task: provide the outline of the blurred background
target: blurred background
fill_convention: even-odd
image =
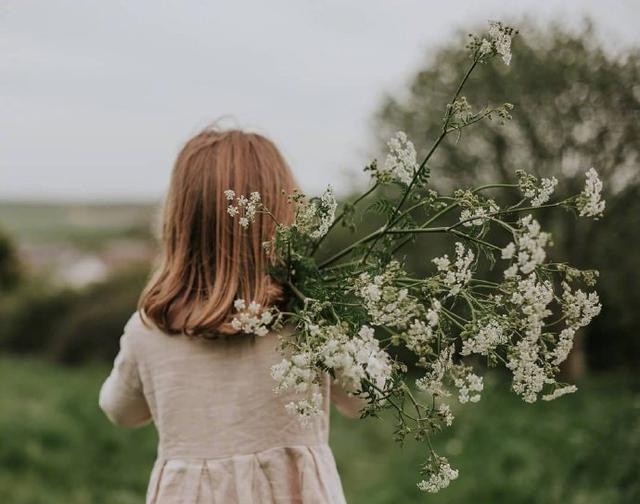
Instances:
[[[504,20],[520,29],[508,68],[498,61],[479,68],[464,92],[472,104],[514,103],[513,121],[504,127],[490,122],[447,140],[432,161],[433,185],[440,190],[511,177],[517,168],[560,179],[559,195],[580,191],[585,170],[594,165],[604,180],[608,208],[604,219],[582,223],[563,211],[538,216],[554,234],[553,257],[602,271],[598,289],[604,306],[601,314],[579,338],[563,373],[580,388],[578,393],[554,402],[526,405],[509,392],[507,376],[491,372],[481,403],[459,411],[453,428],[438,438],[439,446],[462,476],[436,496],[417,493],[417,467],[424,454],[410,443],[401,448],[391,441],[393,426],[376,420],[350,421],[333,414],[331,440],[350,503],[640,503],[640,349],[638,303],[640,296],[640,4],[634,1],[460,1],[456,2],[295,0],[218,2],[21,0],[0,2],[2,145],[0,152],[0,503],[142,503],[155,453],[156,436],[152,427],[129,432],[110,425],[97,406],[98,389],[108,374],[123,325],[133,311],[156,250],[152,229],[174,159],[183,142],[212,121],[265,133],[280,146],[305,191],[316,195],[330,182],[343,200],[366,189],[368,179],[361,168],[382,152],[389,134],[403,129],[423,153],[437,133],[445,106],[467,64],[466,33],[486,30],[488,19]],[[421,240],[406,250],[407,258],[419,271],[442,244]],[[354,237],[341,230],[327,242],[323,253]]]

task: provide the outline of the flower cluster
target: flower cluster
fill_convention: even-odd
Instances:
[[[363,272],[355,279],[354,286],[356,294],[361,299],[371,321],[375,325],[383,325],[393,327],[405,328],[411,318],[418,313],[419,305],[414,297],[410,296],[408,288],[402,288],[394,285],[394,281],[402,271],[399,261],[393,260],[387,266],[383,273],[373,276],[367,272]]]
[[[399,131],[387,142],[388,152],[383,168],[379,168],[375,166],[369,168],[380,183],[384,183],[392,181],[399,181],[409,186],[418,168],[417,159],[417,154],[413,144],[404,132]]]
[[[557,177],[543,178],[538,182],[536,177],[521,170],[517,170],[518,182],[520,190],[525,198],[529,198],[531,206],[540,206],[548,202],[555,190],[558,184]]]
[[[227,208],[227,213],[232,217],[239,216],[239,223],[243,228],[247,228],[250,223],[254,222],[256,213],[262,207],[261,197],[258,191],[251,192],[248,198],[244,195],[236,196],[236,193],[231,188],[224,191],[225,196],[228,201],[235,201],[235,205],[230,203]]]
[[[460,214],[460,221],[464,227],[482,226],[490,216],[490,215],[500,211],[500,208],[495,201],[488,199],[486,202],[475,207],[468,208],[463,208]]]
[[[455,378],[454,383],[459,390],[458,401],[463,404],[469,402],[478,402],[481,398],[480,393],[483,389],[483,378],[472,372],[469,372],[462,376]]]
[[[253,301],[247,304],[245,300],[239,298],[234,301],[234,309],[238,312],[232,319],[231,324],[234,329],[240,330],[248,334],[254,334],[258,336],[265,336],[269,331],[268,325],[274,320],[274,308],[263,308],[260,304]]]
[[[502,324],[495,318],[489,320],[484,324],[472,330],[474,334],[463,342],[461,353],[463,355],[469,355],[474,353],[486,356],[500,345],[507,343],[507,335]]]
[[[271,367],[271,376],[277,383],[274,390],[279,394],[289,390],[306,394],[300,399],[290,402],[287,408],[290,413],[295,413],[303,425],[309,424],[310,418],[322,412],[315,397],[319,386],[321,370],[329,370],[348,393],[357,394],[367,390],[374,396],[381,396],[391,381],[393,370],[391,357],[380,345],[373,328],[363,324],[355,335],[351,335],[343,325],[332,325],[320,326],[313,324],[308,324],[306,329],[308,333],[308,350],[296,353]]]
[[[454,296],[458,294],[467,283],[471,280],[472,274],[472,266],[475,256],[471,249],[465,250],[464,245],[460,242],[456,242],[455,246],[456,256],[455,262],[452,263],[447,254],[441,257],[435,258],[432,261],[436,266],[442,282],[448,289],[450,295]]]
[[[422,365],[428,369],[424,377],[418,378],[415,382],[417,389],[433,396],[440,396],[447,397],[451,395],[447,389],[444,382],[446,377],[454,367],[453,360],[453,356],[455,352],[455,345],[450,345],[439,353],[434,361],[428,363],[422,360]]]
[[[594,317],[598,315],[601,310],[601,306],[598,295],[595,291],[588,294],[579,289],[573,291],[567,283],[563,283],[562,307],[565,318],[566,326],[559,334],[557,343],[554,349],[550,352],[549,356],[553,365],[558,365],[565,361],[569,354],[572,348],[575,335],[577,330],[588,325]]]
[[[448,125],[452,128],[461,128],[470,123],[476,116],[466,98],[467,97],[461,96],[449,105]]]
[[[375,332],[373,328],[363,325],[354,337],[350,337],[337,326],[326,327],[327,338],[325,343],[319,347],[318,353],[326,367],[333,370],[337,380],[341,383],[346,390],[353,393],[362,391],[362,382],[368,382],[374,386],[374,394],[381,394],[384,390],[391,377],[392,371],[391,358],[385,350],[381,349],[378,341],[374,336]]]
[[[603,187],[602,181],[599,178],[596,170],[592,167],[587,171],[585,187],[577,199],[577,207],[579,211],[579,215],[585,217],[593,217],[597,218],[602,216],[605,208],[605,201],[602,199],[601,194]]]
[[[456,479],[459,474],[458,470],[452,468],[446,458],[436,455],[432,455],[427,464],[422,468],[422,473],[426,478],[418,483],[418,488],[423,491],[431,493],[436,493],[442,489],[448,487],[451,481]]]
[[[408,328],[402,336],[405,341],[405,346],[416,355],[422,358],[429,350],[436,336],[435,331],[439,322],[439,313],[441,308],[441,304],[436,298],[431,302],[431,307],[427,309],[426,316],[424,321],[418,318],[413,319]]]
[[[323,237],[328,231],[335,218],[335,214],[337,207],[337,203],[334,196],[332,187],[329,185],[320,198],[312,198],[308,200],[305,198],[300,198],[296,201],[297,208],[294,226],[301,234],[306,235],[313,239],[317,239]]]
[[[519,229],[515,234],[515,241],[509,243],[503,248],[501,257],[504,259],[515,259],[514,263],[504,272],[505,278],[514,278],[519,271],[524,274],[528,274],[534,271],[536,267],[542,264],[546,258],[546,252],[545,248],[548,244],[551,238],[550,234],[542,231],[539,223],[529,214],[519,220]]]
[[[512,28],[498,21],[491,21],[488,34],[488,38],[484,38],[474,37],[471,47],[472,50],[477,51],[479,60],[483,61],[487,58],[496,54],[501,56],[503,61],[506,65],[510,64],[512,58],[511,49],[511,42],[512,38],[517,32]]]

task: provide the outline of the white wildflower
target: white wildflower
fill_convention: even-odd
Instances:
[[[540,206],[548,202],[555,190],[558,184],[558,181],[556,177],[546,178],[542,178],[538,184],[536,178],[523,172],[519,172],[519,187],[524,197],[530,199],[531,206]]]
[[[511,50],[511,38],[513,33],[513,29],[497,21],[490,21],[489,37],[491,43],[495,49],[496,53],[500,55],[506,65],[509,65],[512,57]]]
[[[251,333],[260,336],[264,336],[269,332],[268,325],[273,321],[275,308],[264,308],[258,303],[252,301],[248,304],[242,299],[239,298],[234,301],[234,309],[238,312],[231,321],[231,324],[234,329],[241,330],[245,333]]]
[[[549,243],[551,238],[550,234],[542,231],[539,223],[529,214],[519,220],[520,229],[516,232],[515,242],[509,243],[506,247],[502,249],[502,258],[507,259],[516,258],[516,268],[510,268],[505,274],[505,278],[512,278],[518,269],[524,274],[528,274],[534,271],[536,267],[542,264],[546,258],[546,252],[545,248]]]
[[[509,299],[519,316],[520,330],[532,341],[537,341],[541,334],[544,326],[546,317],[552,314],[549,306],[554,298],[554,293],[552,284],[547,280],[539,282],[535,275],[530,275],[523,278],[518,278],[515,290]]]
[[[391,260],[383,273],[373,276],[367,272],[363,272],[355,279],[354,284],[356,293],[362,300],[373,325],[384,325],[390,327],[406,328],[411,319],[418,313],[419,304],[415,298],[409,294],[408,289],[395,286],[393,282],[402,271],[400,264],[397,260]]]
[[[374,335],[374,329],[365,325],[361,327],[357,335],[352,337],[345,333],[340,326],[334,325],[321,328],[326,340],[319,348],[317,352],[326,367],[334,370],[336,378],[349,392],[358,392],[363,390],[362,381],[367,380],[375,386],[374,394],[379,394],[384,390],[391,377],[392,371],[391,358],[385,350],[381,349],[378,341]]]
[[[574,385],[568,385],[563,387],[555,389],[552,393],[548,394],[542,396],[542,399],[546,401],[550,401],[567,394],[573,393],[577,391],[577,387]]]
[[[581,290],[572,291],[568,285],[564,283],[564,289],[562,299],[563,311],[568,323],[576,328],[587,326],[595,316],[600,313],[602,306],[599,301],[599,297],[596,291],[587,294]]]
[[[434,341],[436,336],[434,330],[439,321],[439,312],[441,308],[441,303],[437,300],[433,300],[431,307],[427,310],[426,317],[426,322],[417,318],[412,321],[404,335],[406,342],[406,347],[417,355],[423,355],[427,353],[430,347],[430,344]]]
[[[440,274],[440,279],[449,290],[449,295],[457,295],[467,283],[471,280],[472,274],[471,267],[476,255],[470,250],[465,250],[464,245],[457,241],[455,245],[456,253],[456,261],[452,264],[447,254],[443,256],[432,260]]]
[[[462,355],[469,355],[475,353],[486,356],[498,346],[507,342],[507,339],[502,326],[497,320],[493,319],[487,322],[484,326],[479,327],[476,334],[463,342],[463,346],[461,352]]]
[[[238,221],[241,227],[246,228],[255,220],[256,213],[259,211],[262,206],[261,197],[258,191],[251,192],[249,198],[243,195],[237,196],[233,190],[228,189],[223,192],[227,200],[232,201],[235,199],[235,205],[233,204],[228,205],[227,212],[232,218],[238,216],[239,217]]]
[[[461,211],[460,220],[465,227],[480,226],[489,218],[490,214],[494,214],[500,210],[499,206],[492,200],[487,200],[486,205],[475,208],[466,208]]]
[[[405,132],[399,131],[386,143],[389,150],[383,169],[376,172],[378,178],[384,180],[388,178],[398,180],[409,186],[418,168],[416,151],[414,145],[408,138]]]
[[[454,417],[448,404],[441,404],[437,409],[437,413],[445,424],[445,425],[450,426],[453,424]]]
[[[435,455],[432,455],[427,464],[424,466],[423,471],[425,478],[417,484],[418,488],[422,491],[431,493],[435,493],[449,486],[450,482],[458,477],[458,470],[451,468],[446,458]]]
[[[455,352],[455,346],[451,345],[440,352],[434,362],[426,364],[428,370],[425,376],[416,380],[416,387],[420,390],[432,395],[445,396],[451,395],[446,389],[443,383],[446,374],[450,371],[453,366],[453,355]]]
[[[578,198],[577,202],[577,206],[580,216],[597,218],[602,216],[605,208],[605,201],[602,200],[601,193],[603,188],[603,184],[596,171],[592,166],[587,172],[585,186]]]
[[[513,354],[508,361],[507,366],[513,373],[513,378],[512,389],[527,402],[531,403],[536,401],[537,395],[542,389],[545,383],[546,377],[544,370],[537,362],[538,358],[538,353],[537,344],[527,339],[523,339],[517,343]]]
[[[313,392],[309,397],[301,400],[290,402],[284,406],[287,412],[292,415],[296,415],[301,424],[306,427],[311,425],[313,419],[323,413],[322,407],[323,403],[323,397],[321,393],[317,392]]]
[[[334,195],[332,186],[329,185],[322,194],[320,198],[313,198],[309,200],[305,198],[300,199],[297,203],[297,208],[294,226],[298,229],[301,234],[307,235],[313,239],[318,239],[325,235],[328,231],[335,218],[335,214],[337,207],[337,202]]]
[[[480,393],[483,389],[483,378],[471,372],[470,372],[461,377],[459,377],[454,380],[454,384],[459,390],[459,397],[458,395],[459,402],[463,404],[469,402],[477,402],[481,399]]]
[[[573,346],[576,329],[569,327],[561,331],[558,337],[558,341],[555,347],[552,351],[550,357],[552,357],[551,364],[558,365],[565,361],[569,354]]]

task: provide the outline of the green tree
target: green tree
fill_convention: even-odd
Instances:
[[[620,280],[625,278],[631,290],[640,284],[640,260],[635,256],[613,263],[611,250],[627,255],[639,242],[637,229],[640,202],[630,196],[640,184],[639,156],[640,147],[640,51],[632,49],[615,56],[602,48],[588,21],[580,33],[570,33],[558,25],[542,29],[525,24],[514,41],[512,64],[508,67],[496,61],[483,65],[468,83],[464,93],[474,109],[507,101],[514,104],[513,119],[505,127],[492,120],[466,130],[458,139],[451,134],[432,159],[432,183],[438,190],[499,180],[514,180],[514,170],[523,169],[540,176],[555,176],[559,179],[558,196],[580,191],[584,183],[584,172],[594,165],[604,182],[608,208],[607,217],[598,224],[579,222],[571,215],[554,212],[540,214],[539,219],[554,235],[553,255],[556,260],[567,260],[579,267],[595,267],[601,270],[600,292],[604,307],[600,322],[587,338],[593,362],[603,366],[636,361],[640,354],[640,345],[636,342],[636,329],[640,323],[636,310],[620,299]],[[456,41],[441,48],[426,60],[402,94],[386,96],[376,116],[376,130],[381,146],[397,130],[404,130],[418,147],[419,159],[439,132],[450,91],[468,66],[468,54]],[[578,337],[575,349],[567,364],[567,371],[575,377],[584,369],[583,341]],[[636,233],[623,232],[619,225],[623,222],[636,228]],[[605,340],[608,354],[603,358]],[[608,352],[612,345],[618,352]]]

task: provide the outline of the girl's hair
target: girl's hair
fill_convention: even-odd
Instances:
[[[141,295],[138,304],[141,314],[167,333],[209,336],[238,333],[231,325],[234,299],[239,298],[269,306],[283,300],[283,288],[268,275],[265,268],[276,260],[272,252],[265,252],[263,242],[271,240],[275,230],[275,221],[267,214],[257,213],[254,220],[246,230],[227,213],[228,202],[223,191],[231,188],[239,196],[258,191],[264,204],[279,223],[290,224],[294,218],[293,205],[286,196],[299,188],[284,158],[270,140],[258,134],[234,130],[218,130],[210,126],[188,141],[176,159],[164,208],[161,230],[161,252],[158,265]]]

